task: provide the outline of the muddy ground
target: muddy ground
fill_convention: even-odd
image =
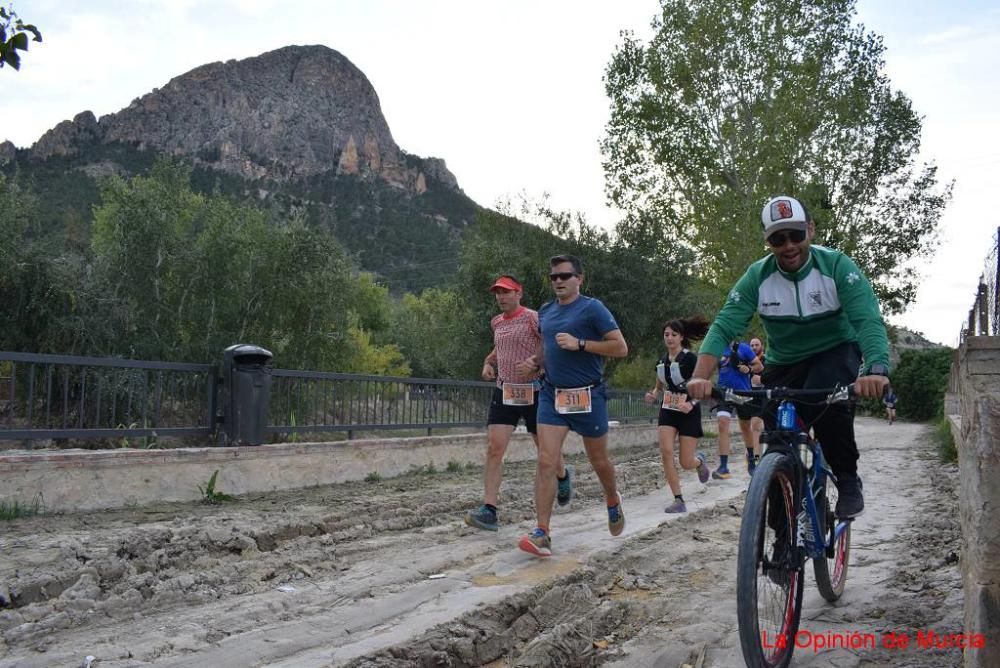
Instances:
[[[398,478],[243,497],[220,505],[183,504],[91,514],[38,516],[0,524],[0,666],[81,666],[92,656],[92,668],[135,666],[616,666],[742,666],[734,604],[736,543],[747,477],[741,464],[731,479],[700,486],[692,472],[681,475],[690,513],[679,517],[662,513],[668,500],[657,450],[652,445],[616,453],[628,526],[620,538],[609,537],[597,482],[582,456],[571,458],[579,470],[576,500],[552,518],[554,557],[542,561],[516,550],[517,537],[532,528],[532,463],[506,467],[498,534],[466,528],[461,515],[481,501],[480,468],[417,472]],[[960,632],[962,609],[956,467],[938,463],[929,427],[859,418],[858,425],[868,512],[855,523],[848,586],[842,601],[830,605],[818,596],[809,569],[801,628],[813,634],[903,634]],[[957,649],[797,649],[793,666],[953,666],[962,663]],[[701,448],[714,456],[715,442],[705,439]]]

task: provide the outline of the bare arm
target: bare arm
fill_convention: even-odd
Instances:
[[[556,342],[563,350],[580,350],[607,357],[618,358],[626,357],[628,353],[628,347],[620,330],[616,329],[606,333],[601,341],[580,339],[570,334],[563,332],[556,334]]]
[[[650,404],[655,403],[658,398],[660,392],[664,386],[663,382],[657,377],[656,383],[654,389],[646,393],[645,398],[646,402]]]
[[[481,374],[482,378],[487,381],[491,381],[496,379],[496,348],[493,348],[486,358],[485,358]]]
[[[540,371],[543,367],[544,363],[544,348],[539,337],[537,344],[535,353],[529,357],[516,363],[515,367],[519,375],[524,376],[530,375]]]
[[[715,356],[703,353],[698,355],[698,360],[691,378],[687,383],[686,391],[689,396],[694,399],[706,399],[711,396],[712,386],[711,377],[718,367],[718,360]]]

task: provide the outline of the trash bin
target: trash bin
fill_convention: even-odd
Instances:
[[[237,344],[224,349],[222,375],[222,421],[228,445],[258,445],[263,443],[268,419],[270,391],[272,382],[271,369],[272,353],[259,346],[248,344]]]

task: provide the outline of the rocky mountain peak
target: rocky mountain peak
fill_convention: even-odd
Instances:
[[[138,98],[121,111],[95,119],[91,112],[84,112],[48,131],[31,149],[34,158],[74,154],[85,141],[116,142],[186,156],[247,178],[293,179],[331,172],[378,177],[402,189],[419,192],[425,185],[424,171],[445,186],[458,190],[457,181],[440,159],[408,160],[391,135],[375,90],[365,75],[342,54],[325,46],[288,46],[255,57],[203,65],[173,79],[164,86]]]

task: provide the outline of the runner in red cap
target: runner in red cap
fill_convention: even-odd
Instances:
[[[521,283],[511,275],[502,275],[490,286],[501,312],[490,321],[494,336],[494,348],[484,361],[482,376],[484,380],[495,381],[497,385],[492,397],[488,420],[488,446],[484,476],[484,504],[477,509],[468,512],[465,517],[466,524],[485,530],[497,531],[499,527],[497,512],[499,490],[502,478],[503,459],[512,434],[519,421],[523,419],[537,446],[536,415],[539,384],[539,370],[534,360],[541,344],[537,312],[521,305],[523,290]],[[561,505],[567,505],[572,497],[572,467],[565,466],[560,454],[557,502]]]

